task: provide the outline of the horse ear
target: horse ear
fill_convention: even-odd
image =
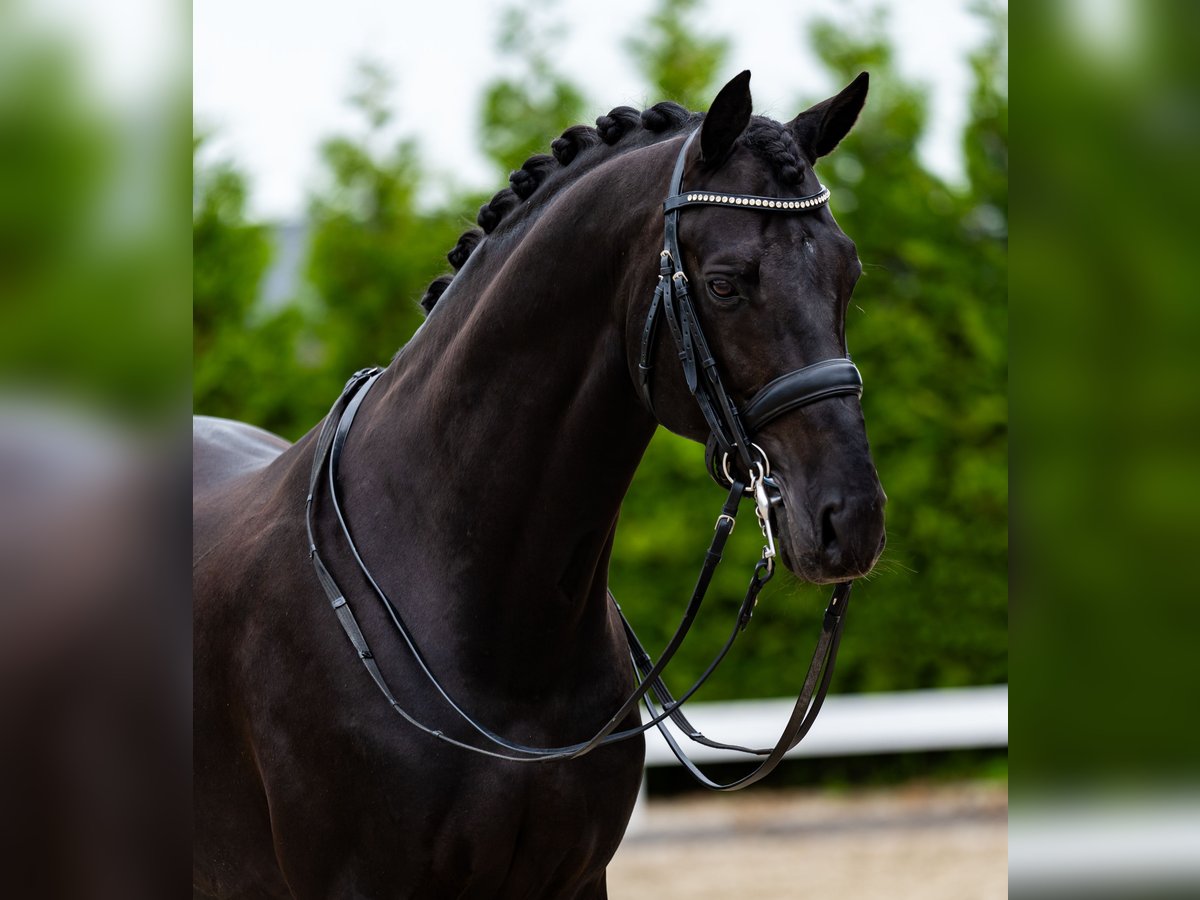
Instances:
[[[852,128],[864,104],[868,90],[869,77],[867,72],[862,72],[845,88],[835,96],[815,105],[801,113],[788,124],[800,147],[811,163],[831,152]]]
[[[752,110],[752,102],[749,86],[751,74],[747,69],[736,76],[719,91],[704,119],[700,134],[701,160],[709,166],[718,165],[726,158],[734,143],[748,125]]]

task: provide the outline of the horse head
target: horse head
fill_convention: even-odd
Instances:
[[[671,364],[669,349],[653,369],[653,395],[649,392],[647,347],[671,342],[652,323],[658,311],[647,312],[648,287],[630,301],[626,328],[630,369],[641,378],[646,401],[661,423],[678,434],[712,444],[714,418],[744,432],[748,445],[740,463],[730,449],[736,434],[716,448],[715,473],[758,468],[771,492],[772,525],[784,564],[802,579],[819,583],[844,581],[869,573],[884,548],[884,495],[870,454],[858,392],[857,371],[849,363],[845,331],[847,306],[862,269],[853,242],[836,223],[812,166],[835,148],[853,125],[868,93],[865,72],[837,95],[802,112],[786,125],[752,115],[748,72],[742,72],[720,91],[694,137],[684,145],[677,162],[678,200],[668,202],[665,264],[674,263],[679,271],[664,270],[664,278],[682,279],[688,298],[665,303],[683,366]],[[761,426],[732,420],[722,409],[722,392],[747,421],[771,383],[819,363],[841,372],[842,388],[780,410]],[[704,396],[704,358],[707,348],[720,387]],[[690,363],[684,344],[704,343]],[[684,335],[693,314],[697,335]],[[678,246],[678,261],[668,259],[671,246]],[[675,203],[677,222],[669,222]]]

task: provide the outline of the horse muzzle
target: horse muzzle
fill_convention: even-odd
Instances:
[[[886,541],[883,510],[887,499],[876,482],[873,490],[825,493],[811,508],[796,498],[790,498],[777,477],[765,479],[777,556],[783,565],[803,580],[820,584],[839,582],[857,578],[869,573],[882,554]]]

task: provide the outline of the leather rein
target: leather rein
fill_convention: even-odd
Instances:
[[[695,130],[685,141],[677,157],[664,209],[665,229],[659,279],[643,331],[639,363],[640,391],[651,412],[654,357],[659,322],[665,319],[678,350],[686,382],[711,430],[706,458],[712,477],[729,490],[702,568],[679,625],[656,662],[650,658],[610,593],[624,627],[634,667],[641,678],[632,693],[589,740],[557,747],[532,747],[502,738],[464,710],[432,673],[403,617],[371,573],[353,539],[341,506],[337,464],[360,404],[384,370],[376,367],[355,372],[325,419],[315,446],[305,512],[310,560],[339,622],[367,671],[392,708],[413,727],[452,746],[494,758],[523,763],[562,761],[579,757],[596,748],[632,738],[656,726],[678,759],[701,784],[715,790],[739,790],[765,777],[808,732],[821,709],[832,675],[850,596],[851,581],[836,585],[826,610],[816,648],[791,715],[777,743],[772,748],[749,748],[708,739],[685,718],[682,708],[720,664],[750,620],[760,591],[774,574],[775,551],[770,511],[781,499],[765,454],[751,439],[766,424],[786,412],[832,396],[862,393],[862,378],[849,358],[828,359],[784,375],[767,384],[739,411],[725,389],[689,294],[677,237],[679,210],[692,206],[711,205],[770,212],[799,213],[818,208],[829,200],[827,188],[806,197],[779,198],[706,192],[680,192],[687,153],[696,136]],[[424,676],[461,719],[492,747],[482,747],[453,737],[416,719],[393,695],[345,597],[318,552],[312,518],[314,501],[324,486],[348,549]],[[676,700],[660,677],[691,629],[733,528],[741,501],[748,494],[754,498],[759,525],[766,541],[727,639],[699,678]],[[691,761],[665,723],[669,718],[692,742],[765,758],[750,773],[726,784],[711,780]],[[651,718],[635,728],[618,727],[642,702]]]

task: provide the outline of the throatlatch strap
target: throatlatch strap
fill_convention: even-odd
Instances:
[[[643,399],[652,414],[654,410],[651,389],[651,378],[653,370],[653,357],[660,307],[668,278],[660,275],[643,330],[639,363],[639,383]]]

